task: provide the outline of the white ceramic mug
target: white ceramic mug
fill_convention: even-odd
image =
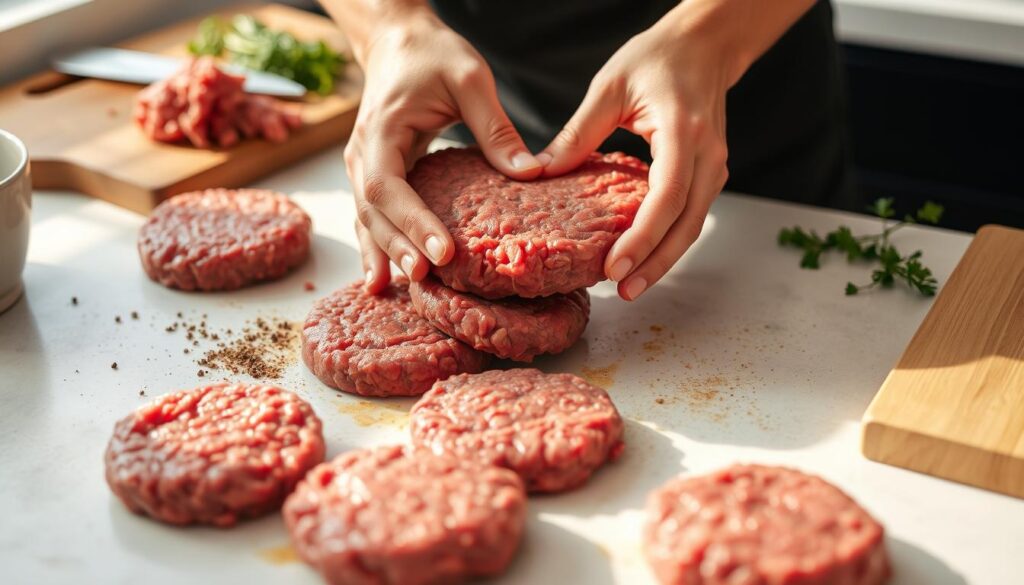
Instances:
[[[0,129],[0,312],[4,311],[15,303],[20,297],[23,289],[22,278],[28,247],[30,227],[31,198],[32,190],[28,154],[24,144],[12,134]]]

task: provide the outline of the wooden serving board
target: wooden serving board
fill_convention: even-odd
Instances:
[[[132,119],[133,99],[142,86],[100,80],[82,79],[50,72],[39,74],[0,91],[0,127],[17,134],[26,144],[31,156],[34,187],[41,189],[74,189],[145,214],[167,196],[190,190],[213,187],[238,187],[346,139],[354,123],[362,88],[362,74],[354,63],[350,63],[334,94],[325,97],[309,94],[303,101],[302,114],[306,124],[283,143],[277,144],[262,140],[248,140],[228,149],[202,150],[186,144],[160,144],[145,137]],[[328,18],[281,5],[244,5],[217,11],[227,18],[239,13],[251,13],[272,28],[287,30],[301,39],[322,40],[347,55],[351,53],[343,36]],[[121,47],[178,56],[187,55],[186,44],[195,34],[198,18],[124,42]]]
[[[1019,497],[1024,498],[1024,231],[991,225],[981,229],[957,266],[904,353],[870,405],[864,417],[862,449],[867,458]]]

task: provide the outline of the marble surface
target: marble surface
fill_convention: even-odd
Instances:
[[[830,257],[819,272],[800,270],[798,253],[774,245],[779,227],[798,224],[824,232],[843,222],[858,231],[874,227],[866,217],[726,194],[716,202],[703,236],[680,264],[635,304],[619,300],[608,283],[593,288],[593,318],[582,341],[564,354],[536,361],[543,370],[576,372],[606,387],[628,421],[624,458],[600,471],[585,488],[569,494],[531,499],[527,532],[520,555],[499,583],[652,583],[638,544],[645,494],[673,475],[700,473],[741,460],[783,464],[820,474],[847,491],[886,524],[898,585],[1011,585],[1024,573],[1024,501],[867,461],[859,452],[859,418],[932,302],[898,289],[845,298],[843,288],[847,280],[866,280],[867,269]],[[181,310],[187,319],[205,319],[211,329],[237,328],[258,316],[301,321],[314,299],[360,277],[351,202],[339,148],[260,183],[290,193],[315,219],[312,261],[283,280],[234,293],[190,294],[165,289],[149,281],[140,269],[134,242],[143,217],[77,194],[36,192],[24,298],[0,318],[0,561],[6,584],[215,582],[220,584],[319,583],[318,575],[293,558],[282,522],[276,515],[230,529],[170,528],[129,513],[110,493],[103,479],[102,455],[115,420],[156,395],[225,377],[219,370],[198,378],[197,354],[209,341],[187,355],[183,333],[164,331]],[[325,388],[294,357],[278,383],[308,399],[324,421],[329,457],[356,447],[406,440],[408,400],[366,401]],[[925,259],[943,282],[971,240],[969,235],[932,228],[907,228],[896,237],[902,249],[925,249]]]

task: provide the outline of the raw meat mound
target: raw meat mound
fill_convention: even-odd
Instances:
[[[644,537],[644,553],[662,585],[733,585],[739,583],[757,585],[878,585],[887,582],[891,573],[881,525],[838,488],[817,477],[786,468],[755,465],[737,465],[706,475],[672,480],[649,496]]]
[[[490,300],[454,290],[442,284],[435,278],[429,276],[422,281],[409,284],[412,301],[418,313],[443,332],[480,350],[508,359],[530,363],[536,355],[560,353],[575,343],[583,333],[589,318],[589,296],[584,288],[565,294],[559,294],[537,299],[524,299],[513,297],[497,300]]]
[[[623,421],[606,392],[571,374],[545,374],[535,369],[515,369],[504,371],[496,370],[474,375],[459,375],[438,382],[416,403],[411,412],[411,432],[414,445],[462,459],[471,459],[511,469],[521,476],[530,492],[557,492],[571,489],[584,483],[595,470],[607,461],[617,458],[623,449]]]
[[[293,268],[303,263],[309,255],[312,224],[308,215],[285,195],[270,191],[247,189],[210,189],[175,196],[159,205],[139,231],[138,249],[144,270],[150,278],[168,287],[186,290],[234,290],[255,282],[280,278]]]
[[[407,180],[450,231],[457,249],[451,263],[432,269],[447,286],[489,299],[513,296],[529,298],[576,291],[604,280],[603,262],[613,243],[630,225],[648,189],[648,168],[642,161],[621,153],[593,154],[579,168],[563,176],[523,182],[510,179],[491,167],[477,148],[442,150],[421,158],[409,174]]]
[[[526,497],[521,480],[508,470],[426,452],[410,452],[398,446],[351,451],[313,469],[284,504],[283,514],[295,547],[301,557],[320,572],[329,585],[421,585],[459,582],[467,578],[492,576],[504,572],[518,548],[525,522]]]
[[[327,385],[351,393],[374,396],[419,396],[436,381],[457,373],[478,372],[486,365],[487,355],[441,333],[415,312],[409,297],[408,282],[404,277],[397,277],[379,296],[367,293],[360,280],[318,301],[306,319],[303,330],[303,358],[310,370]]]
[[[325,450],[320,421],[308,404],[290,392],[270,386],[223,383],[165,395],[118,422],[105,454],[106,479],[114,494],[132,511],[175,525],[198,523],[227,527],[241,519],[257,517],[278,509],[306,472],[323,461]]]
[[[213,57],[196,58],[169,78],[154,83],[140,91],[136,96],[134,118],[147,137],[155,141],[175,143],[186,139],[197,148],[230,147],[239,142],[241,138],[262,137],[273,142],[282,142],[288,138],[290,131],[302,126],[302,118],[296,110],[268,96],[248,94],[243,89],[244,77],[227,73],[218,68]]]

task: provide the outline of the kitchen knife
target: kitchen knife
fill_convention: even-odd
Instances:
[[[72,75],[132,83],[147,84],[169,77],[185,64],[186,59],[166,56],[132,50],[95,47],[56,57],[51,64],[57,71]],[[246,92],[286,97],[300,97],[306,94],[306,88],[298,83],[278,75],[244,68],[227,64],[218,64],[222,69],[232,74],[245,76],[244,88]]]

